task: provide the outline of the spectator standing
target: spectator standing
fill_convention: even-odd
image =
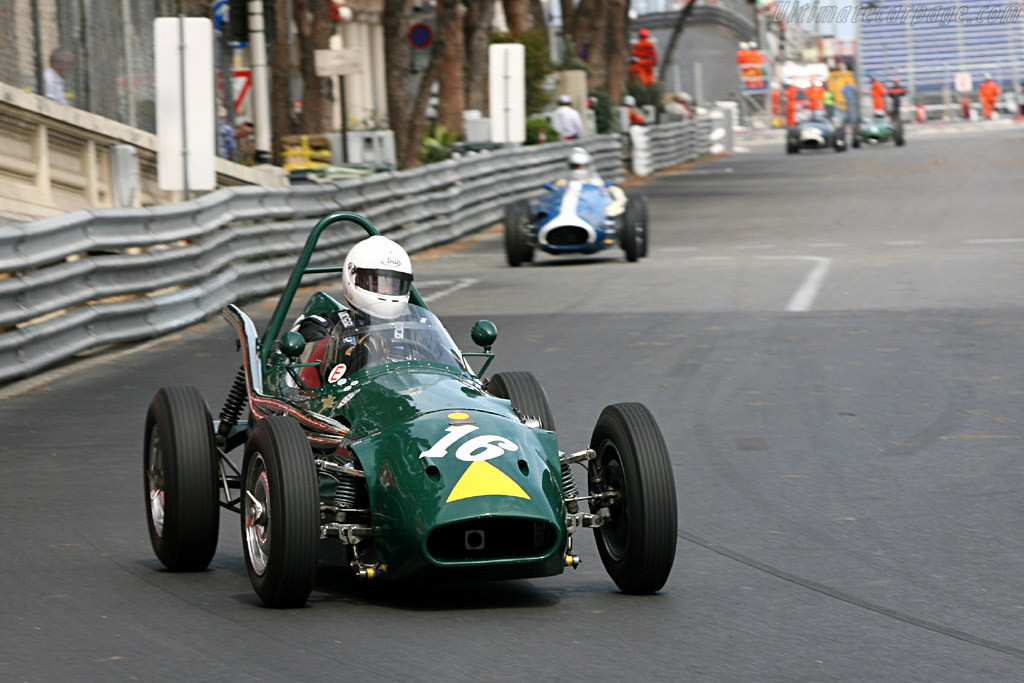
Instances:
[[[66,87],[65,80],[73,70],[75,65],[75,55],[67,49],[57,49],[52,52],[50,58],[50,66],[44,70],[44,96],[65,106],[69,104],[66,94]]]
[[[254,165],[256,153],[255,147],[254,128],[252,122],[248,121],[244,121],[236,128],[237,150],[237,161],[242,164],[249,165]]]
[[[231,161],[235,161],[238,153],[238,141],[236,131],[226,119],[227,112],[225,108],[222,106],[218,108],[218,115],[221,121],[218,127],[218,155],[221,157]]]
[[[1001,93],[1001,89],[989,73],[985,73],[985,80],[979,85],[979,97],[983,106],[983,114],[986,119],[992,119],[995,106]]]
[[[655,82],[654,69],[658,62],[657,51],[652,41],[649,40],[650,33],[648,29],[642,27],[638,32],[639,37],[632,49],[632,56],[636,58],[636,69],[635,73],[643,85],[650,85]]]
[[[558,99],[559,106],[556,109],[552,117],[552,125],[558,132],[562,140],[576,140],[583,136],[583,128],[582,119],[578,111],[572,107],[572,102],[571,97],[567,94],[561,94]]]
[[[888,92],[890,98],[892,103],[891,110],[891,114],[893,121],[899,121],[901,110],[901,98],[906,95],[906,91],[902,85],[899,79],[894,79]]]
[[[885,106],[884,99],[886,94],[886,90],[883,84],[871,75],[871,93],[873,101],[874,115],[877,117],[884,117],[885,111]]]

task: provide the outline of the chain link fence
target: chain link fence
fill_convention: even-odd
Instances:
[[[58,99],[57,92],[62,93],[69,105],[151,132],[155,130],[155,99],[153,49],[153,20],[159,16],[177,15],[179,0],[1,0],[0,5],[0,81],[24,90]]]

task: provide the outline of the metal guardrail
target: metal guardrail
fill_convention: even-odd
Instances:
[[[632,171],[638,175],[650,175],[655,172],[695,160],[712,152],[732,151],[731,113],[727,110],[713,109],[709,118],[701,118],[649,126],[634,126],[629,130],[633,150],[632,159]]]
[[[621,140],[612,134],[583,141],[495,151],[399,172],[378,174],[334,183],[300,185],[289,188],[252,186],[225,188],[190,202],[144,209],[107,209],[85,210],[23,224],[0,226],[0,382],[25,376],[73,355],[101,345],[145,340],[199,321],[232,301],[270,293],[283,285],[314,222],[330,211],[345,209],[369,215],[380,231],[414,251],[445,242],[500,221],[505,203],[540,195],[542,183],[564,175],[566,155],[578,143],[590,150],[602,175],[621,183],[623,176]],[[323,236],[314,264],[341,263],[350,245],[365,234],[354,227]]]
[[[108,344],[142,341],[184,327],[217,312],[226,304],[281,289],[314,222],[333,210],[346,209],[367,215],[380,231],[413,252],[477,231],[502,220],[504,206],[513,200],[539,197],[543,183],[564,176],[567,151],[576,145],[587,147],[601,176],[619,183],[624,177],[622,140],[617,134],[579,141],[493,151],[399,172],[383,173],[331,183],[275,187],[245,186],[222,189],[191,202],[141,209],[89,209],[23,224],[0,226],[0,382],[20,378],[81,352]],[[655,142],[658,164],[674,165],[708,153],[710,120],[645,127]],[[323,235],[312,265],[340,264],[351,245],[366,234],[354,226]],[[308,276],[307,284],[330,276]]]

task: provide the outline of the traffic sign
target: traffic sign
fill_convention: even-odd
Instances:
[[[418,23],[411,28],[408,34],[408,38],[413,47],[419,49],[423,49],[428,47],[432,44],[433,38],[433,32],[429,25],[422,23]]]
[[[314,51],[315,71],[318,76],[324,77],[345,75],[359,72],[362,67],[362,58],[358,49],[342,49],[338,50],[324,49],[319,49]]]
[[[230,8],[229,0],[215,0],[212,6],[212,11],[214,30],[218,33],[222,33],[225,24],[229,22]]]

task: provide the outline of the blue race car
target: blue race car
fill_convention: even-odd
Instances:
[[[508,263],[513,266],[532,261],[535,248],[550,254],[591,254],[618,244],[624,249],[627,261],[634,262],[648,253],[649,235],[646,198],[639,194],[624,194],[617,188],[611,187],[595,178],[544,184],[546,191],[534,205],[523,199],[505,207],[505,244]]]

